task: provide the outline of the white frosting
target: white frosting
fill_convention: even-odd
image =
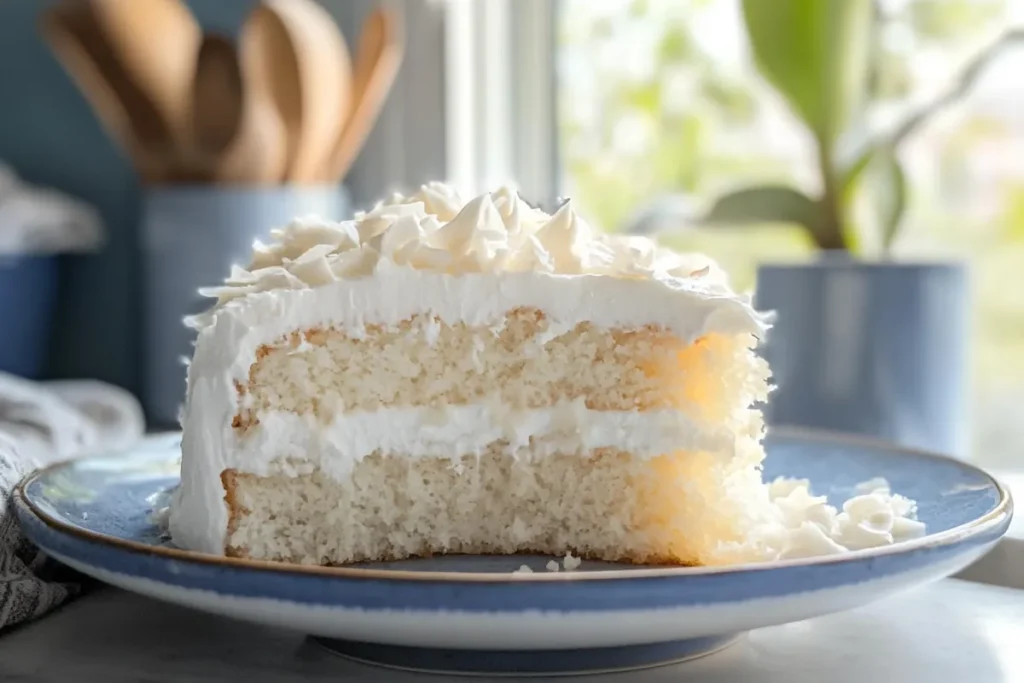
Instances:
[[[748,298],[732,291],[722,270],[704,256],[674,254],[641,237],[615,237],[594,233],[567,203],[552,216],[529,206],[507,188],[466,202],[447,186],[433,184],[410,197],[398,196],[351,221],[331,222],[307,218],[272,233],[272,245],[255,244],[249,268],[235,268],[223,286],[204,292],[218,300],[209,311],[189,321],[198,331],[195,353],[189,368],[187,398],[182,414],[183,438],[182,482],[172,510],[171,527],[176,543],[192,548],[222,554],[228,516],[219,474],[226,467],[258,470],[262,465],[247,446],[245,463],[238,460],[239,444],[231,422],[237,410],[236,382],[245,384],[258,348],[299,330],[332,325],[358,337],[368,324],[394,325],[417,314],[428,314],[443,322],[487,326],[498,333],[508,310],[530,306],[546,313],[549,337],[585,321],[606,328],[657,325],[689,341],[711,332],[762,335],[768,319],[754,311]],[[677,442],[712,437],[690,432],[678,417],[576,412],[575,436],[560,436],[562,444],[587,438],[634,450],[653,449],[671,435]],[[357,430],[362,455],[392,438],[410,447],[424,434],[400,429],[379,429],[383,416],[345,416],[305,451],[307,459],[342,470],[351,464],[340,447]],[[542,411],[506,419],[523,420],[523,434],[535,429],[555,442],[553,416]],[[449,414],[452,429],[480,428],[476,406]],[[280,420],[283,433],[265,428],[262,436],[280,446],[281,433],[302,434]],[[414,410],[403,415],[407,428],[421,418]]]
[[[234,315],[261,318],[281,308],[315,307],[301,316],[306,319],[345,314],[395,324],[413,312],[445,308],[449,320],[496,321],[506,312],[493,305],[518,301],[546,309],[569,294],[574,306],[590,303],[575,316],[571,307],[561,306],[563,320],[594,320],[600,324],[658,324],[690,336],[711,329],[762,334],[768,319],[754,311],[747,297],[732,292],[723,271],[707,257],[695,254],[682,255],[660,247],[646,237],[608,235],[594,232],[567,203],[551,216],[528,205],[509,189],[486,193],[464,204],[453,189],[433,183],[411,197],[398,196],[351,221],[329,222],[314,218],[299,219],[272,234],[276,241],[272,245],[255,244],[249,269],[235,267],[223,286],[202,290],[205,295],[217,298],[217,305],[191,322],[200,329],[213,325],[219,317]],[[404,303],[363,299],[361,293],[390,286],[390,294],[401,293]]]
[[[630,450],[636,457],[651,457],[679,450],[707,451],[731,453],[737,436],[726,429],[718,431],[697,428],[686,416],[676,410],[632,411],[598,411],[588,409],[581,400],[542,409],[505,410],[497,402],[435,408],[409,407],[354,412],[339,415],[326,425],[318,423],[315,417],[282,411],[261,413],[260,424],[246,432],[244,458],[231,458],[223,465],[262,475],[276,473],[297,474],[318,468],[341,481],[347,478],[356,462],[377,450],[385,454],[398,453],[412,457],[481,455],[489,444],[501,440],[507,442],[511,457],[537,459],[556,453],[620,446],[628,441]],[[289,464],[271,461],[271,456],[288,456]]]

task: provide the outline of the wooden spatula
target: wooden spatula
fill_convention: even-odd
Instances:
[[[188,96],[202,34],[200,26],[182,0],[89,0],[94,15],[108,41],[110,49],[122,66],[126,75],[153,105],[175,137],[175,142],[180,148],[185,146],[189,107]]]
[[[220,184],[260,185],[278,182],[283,172],[285,153],[284,128],[277,111],[269,101],[260,98],[260,92],[242,72],[234,46],[228,39],[215,35],[207,35],[200,48],[192,90],[192,135],[209,179]]]
[[[324,180],[337,181],[344,177],[361,150],[377,119],[398,72],[402,59],[402,42],[400,21],[397,15],[379,7],[371,13],[364,24],[358,46],[354,70],[352,105],[341,133],[323,172]]]
[[[344,39],[332,18],[315,0],[262,0],[246,21],[240,48],[245,71],[269,86],[268,94],[276,104],[286,129],[287,160],[284,180],[300,183],[317,183],[325,155],[339,135],[342,125],[337,112],[349,109],[351,67]]]
[[[152,183],[166,181],[173,172],[173,162],[169,159],[171,134],[164,121],[153,105],[128,77],[114,54],[88,3],[54,7],[44,12],[41,19],[41,31],[45,41],[94,110],[108,134],[130,157],[144,181]]]

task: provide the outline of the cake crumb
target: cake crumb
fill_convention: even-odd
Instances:
[[[566,571],[574,571],[580,566],[582,562],[581,558],[574,557],[571,552],[567,552],[563,560],[563,566]]]
[[[168,529],[170,517],[170,506],[163,506],[150,511],[150,521],[162,530]]]
[[[519,567],[518,569],[513,571],[513,574],[532,574],[533,570],[528,566],[524,564]]]
[[[860,483],[855,486],[855,493],[861,495],[877,493],[890,493],[891,488],[889,483],[885,478],[877,477]]]
[[[552,560],[547,563],[546,567],[548,571],[553,572],[558,572],[561,568],[557,560]]]

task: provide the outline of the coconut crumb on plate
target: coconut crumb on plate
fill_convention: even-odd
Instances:
[[[563,560],[563,566],[566,571],[574,571],[580,566],[582,562],[581,558],[575,557],[569,551],[565,556]]]
[[[828,503],[826,496],[813,496],[809,480],[779,477],[767,485],[769,505],[764,519],[752,528],[747,543],[726,547],[726,555],[732,562],[782,560],[829,555],[862,549],[883,546],[924,536],[926,525],[916,519],[916,502],[894,493],[886,480],[878,478],[859,484],[855,489],[857,494],[845,501],[841,511]]]

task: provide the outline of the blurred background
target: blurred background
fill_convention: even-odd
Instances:
[[[133,37],[163,26],[155,54],[181,54],[193,80],[197,54],[210,52],[210,139],[232,141],[235,127],[247,131],[246,107],[219,95],[236,89],[255,101],[260,91],[251,79],[261,63],[272,81],[284,64],[301,74],[263,92],[287,121],[292,100],[302,100],[305,116],[320,106],[344,128],[363,95],[362,54],[374,54],[371,16],[382,7],[390,18],[380,34],[397,43],[392,73],[374,80],[382,109],[368,105],[366,138],[327,172],[258,174],[271,134],[254,133],[256,160],[201,169],[178,159],[174,172],[155,173],[146,159],[184,153],[169,142],[146,158],[122,136],[76,53],[45,27],[51,13],[90,11],[112,11],[118,0],[90,3],[8,0],[0,5],[0,159],[16,176],[12,186],[66,202],[66,214],[46,213],[49,226],[92,225],[101,238],[35,249],[16,241],[2,258],[0,301],[36,311],[51,324],[11,328],[1,345],[29,334],[46,356],[13,371],[37,378],[93,378],[125,388],[141,398],[152,425],[168,425],[183,392],[181,357],[190,350],[180,319],[198,305],[182,295],[223,276],[253,236],[293,215],[319,208],[339,219],[393,190],[407,190],[429,180],[448,179],[472,193],[513,179],[529,200],[546,204],[567,195],[590,221],[604,230],[646,233],[673,247],[708,252],[728,268],[738,289],[753,289],[763,265],[843,273],[842,307],[857,308],[855,292],[909,293],[879,320],[853,325],[861,356],[847,358],[826,313],[837,305],[822,299],[780,317],[779,345],[831,367],[810,379],[792,374],[780,391],[837,393],[836,367],[866,380],[818,416],[795,404],[785,420],[870,433],[957,454],[996,468],[1024,463],[1024,196],[1024,4],[1013,0],[780,0],[772,3],[708,0],[320,0],[317,15],[312,1],[192,0],[186,4],[197,27],[176,43],[157,9],[100,24],[91,53],[104,73],[127,68],[127,90],[140,90],[128,119],[160,119],[128,65],[109,62],[117,26]],[[247,59],[247,27],[259,9],[285,14],[283,38],[267,41],[292,56]],[[341,83],[334,60],[310,57],[308,44],[330,42],[333,29],[343,37],[351,67],[341,94],[324,105],[307,99],[325,83]],[[41,253],[55,263],[53,308],[29,295],[40,287],[15,268]],[[798,305],[785,286],[764,280],[772,309]],[[332,30],[292,28],[297,44],[287,44],[289,17],[330,23]],[[217,64],[216,49],[201,33],[227,38],[227,66]],[[936,262],[950,267],[934,277],[917,266]],[[130,0],[133,6],[178,4],[152,0]],[[792,341],[797,334],[812,341],[807,350]],[[886,417],[857,417],[879,406]],[[821,265],[840,252],[842,265]],[[902,281],[876,274],[895,269]],[[22,219],[22,232],[41,222]]]
[[[620,229],[653,204],[670,214],[684,212],[740,185],[774,181],[813,191],[819,187],[813,137],[756,69],[740,2],[733,0],[563,0],[558,15],[558,140],[561,190],[578,201],[593,220],[610,229]],[[894,121],[941,98],[958,84],[965,66],[991,55],[961,97],[934,111],[905,140],[898,150],[907,181],[906,211],[890,255],[897,260],[964,259],[971,267],[969,383],[972,455],[994,466],[1023,464],[1024,410],[1024,41],[1007,41],[1003,49],[991,50],[998,40],[1024,27],[1024,3],[1008,0],[880,0],[871,32],[872,70],[867,90],[877,119]],[[686,229],[686,221],[669,221],[660,238],[673,246],[710,252],[728,268],[739,288],[752,287],[758,263],[812,257],[815,247],[805,231],[792,225],[729,226],[715,230]],[[862,223],[859,237],[864,255],[878,257],[877,235]]]

